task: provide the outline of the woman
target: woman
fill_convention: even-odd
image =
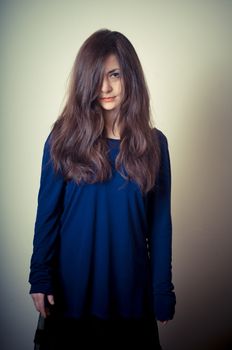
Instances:
[[[172,282],[171,250],[172,238],[171,205],[171,180],[170,163],[167,139],[161,131],[151,125],[148,91],[139,59],[130,41],[121,33],[104,29],[94,33],[84,42],[75,60],[71,76],[67,101],[61,114],[55,123],[45,143],[43,156],[33,250],[29,281],[31,285],[30,292],[36,308],[45,322],[41,349],[82,349],[92,344],[107,348],[139,345],[145,349],[160,349],[157,320],[165,324],[174,317],[176,299]]]

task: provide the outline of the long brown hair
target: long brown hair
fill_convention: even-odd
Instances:
[[[155,185],[160,164],[160,150],[156,128],[151,124],[149,95],[141,64],[134,48],[128,39],[121,33],[105,29],[101,29],[92,34],[82,45],[77,55],[71,72],[66,103],[60,115],[53,125],[51,133],[51,154],[55,171],[61,170],[66,180],[74,180],[78,185],[82,182],[90,183],[101,182],[109,178],[113,174],[107,153],[108,147],[105,135],[105,128],[103,112],[97,100],[103,79],[104,62],[110,54],[116,55],[119,63],[124,85],[124,97],[120,109],[120,113],[114,121],[114,127],[117,119],[120,130],[120,150],[115,161],[116,170],[127,180],[134,180],[139,186],[143,194],[147,193]]]

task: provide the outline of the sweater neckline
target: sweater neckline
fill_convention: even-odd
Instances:
[[[108,140],[117,141],[121,141],[121,139],[116,139],[107,137],[106,139]]]

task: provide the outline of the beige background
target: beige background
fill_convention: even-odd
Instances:
[[[94,31],[104,27],[124,33],[133,43],[141,60],[150,90],[153,114],[156,124],[166,135],[169,142],[172,170],[173,259],[173,280],[176,288],[177,304],[175,319],[165,326],[159,325],[161,340],[164,350],[216,350],[232,349],[232,343],[231,218],[231,180],[232,176],[231,153],[232,62],[232,1],[164,1],[148,0],[141,1],[127,0],[111,2],[102,0],[68,1],[15,1],[0,1],[1,70],[1,250],[0,262],[1,276],[1,350],[32,350],[32,340],[37,318],[29,293],[28,278],[43,144],[52,124],[60,111],[70,70],[80,45]]]

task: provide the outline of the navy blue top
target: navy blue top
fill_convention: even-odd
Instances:
[[[31,269],[29,279],[31,286],[30,293],[55,294],[56,301],[65,316],[79,318],[87,314],[107,319],[112,317],[137,318],[144,316],[149,312],[158,320],[164,320],[173,319],[176,299],[172,282],[172,267],[171,263],[172,247],[171,194],[171,176],[168,146],[166,137],[161,131],[157,130],[161,146],[161,166],[157,186],[144,196],[135,181],[127,181],[116,171],[114,162],[120,148],[120,140],[108,138],[109,152],[113,173],[110,179],[101,183],[77,185],[73,180],[65,181],[61,173],[55,174],[50,155],[49,135],[44,146],[38,203],[33,242],[34,246],[31,262]]]

